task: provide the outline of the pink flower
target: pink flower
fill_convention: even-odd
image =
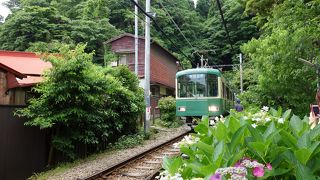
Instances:
[[[237,161],[234,166],[235,167],[243,167],[243,166],[240,161]]]
[[[215,173],[214,175],[210,176],[210,180],[222,180],[221,174],[219,173]]]
[[[262,167],[255,167],[253,170],[253,175],[257,177],[262,177],[264,174],[264,168]]]
[[[272,167],[270,163],[267,163],[266,166],[268,170],[272,170]]]

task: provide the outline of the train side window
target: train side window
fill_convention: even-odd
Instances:
[[[214,97],[218,95],[218,80],[217,76],[212,74],[208,74],[207,80],[208,84],[207,89],[208,97]]]

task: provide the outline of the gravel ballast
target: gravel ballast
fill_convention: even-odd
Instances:
[[[154,147],[169,140],[182,134],[190,130],[190,127],[185,125],[178,128],[166,129],[156,129],[159,131],[154,138],[149,140],[145,140],[143,144],[133,148],[108,152],[104,154],[99,155],[97,159],[86,162],[74,167],[69,169],[66,171],[59,174],[54,175],[49,178],[51,180],[61,180],[61,179],[65,180],[82,179],[89,176],[94,174],[125,160],[138,154]]]

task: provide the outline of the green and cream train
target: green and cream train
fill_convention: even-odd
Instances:
[[[181,117],[185,117],[188,124],[191,124],[194,117],[198,118],[204,115],[209,116],[211,120],[217,116],[224,115],[228,114],[229,110],[234,107],[234,94],[231,90],[222,74],[220,70],[216,69],[208,68],[197,68],[195,69],[190,69],[177,72],[176,77],[176,115]]]

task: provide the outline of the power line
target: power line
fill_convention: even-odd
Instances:
[[[162,4],[162,0],[159,1],[159,2],[161,6],[165,12],[169,17],[170,19],[173,23],[177,29],[183,37],[192,48],[195,49],[188,39],[186,38],[184,34],[174,20],[170,14],[166,9],[164,5]],[[201,55],[197,52],[196,53],[201,59]]]
[[[156,30],[160,31],[165,37],[166,39],[170,41],[174,48],[177,50],[184,56],[188,59],[189,59],[192,64],[191,58],[190,60],[189,57],[183,52],[178,48],[177,47],[175,44],[169,37],[160,27],[153,17],[149,14],[147,14],[151,12],[145,12],[145,10],[138,4],[133,0],[130,0],[134,5],[138,7],[138,9],[144,13],[144,14],[150,18],[155,26]]]
[[[232,47],[231,39],[229,35],[229,32],[227,28],[223,13],[220,2],[219,0],[216,0],[218,8],[219,8],[219,10],[222,21],[224,27],[229,41],[232,51],[234,52],[233,45]]]

